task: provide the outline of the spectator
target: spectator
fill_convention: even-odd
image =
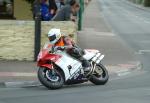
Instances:
[[[41,3],[41,18],[43,21],[47,21],[52,20],[50,19],[54,16],[53,15],[49,10],[49,5],[47,4],[47,0],[42,0]]]
[[[79,11],[80,7],[79,2],[76,1],[76,0],[72,0],[68,3],[70,4],[65,5],[62,9],[59,10],[57,14],[56,14],[52,20],[57,21],[76,21],[77,12]]]
[[[65,1],[63,0],[56,0],[56,4],[59,11],[65,4]]]
[[[58,10],[56,3],[56,1],[54,0],[49,0],[49,7],[50,13],[54,16],[57,12],[57,8]]]
[[[65,6],[65,0],[60,0],[60,6],[61,8]]]

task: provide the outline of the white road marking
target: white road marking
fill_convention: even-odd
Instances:
[[[120,76],[124,76],[130,74],[132,72],[122,72],[117,74],[120,78]]]
[[[129,70],[127,69],[123,69],[125,70],[121,70],[117,71],[118,75],[120,73],[129,72]]]
[[[96,32],[95,36],[96,35],[101,36],[116,36],[116,35],[110,32]]]
[[[35,72],[30,73],[22,72],[0,72],[0,77],[8,77],[6,76],[10,77],[8,76],[13,77],[22,77],[20,76],[27,77],[36,77],[37,75],[37,73]]]
[[[136,76],[142,75],[149,72],[145,71],[135,71],[131,73],[128,74],[130,75],[119,76],[114,78],[110,78],[110,81],[117,80],[125,79],[126,78],[130,78]]]
[[[144,21],[144,23],[150,23],[149,21]]]
[[[150,53],[150,50],[139,50],[137,54],[139,54]]]

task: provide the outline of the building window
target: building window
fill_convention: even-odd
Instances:
[[[0,0],[0,19],[14,19],[13,15],[14,13],[13,14],[14,8],[14,4],[13,0]]]

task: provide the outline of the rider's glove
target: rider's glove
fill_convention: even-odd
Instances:
[[[54,51],[60,50],[64,51],[62,50],[65,50],[65,47],[61,46],[56,46],[54,49]]]
[[[65,47],[59,47],[56,49],[61,50],[65,50]]]

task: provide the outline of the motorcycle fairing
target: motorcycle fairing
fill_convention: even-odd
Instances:
[[[96,53],[100,52],[98,50],[90,49],[85,49],[84,52],[85,50],[85,55],[82,57],[85,58],[87,60],[89,60],[93,58],[96,54]]]
[[[47,53],[49,52],[48,49],[45,49],[43,50],[39,53],[37,61],[38,61],[38,64],[37,65],[41,67],[45,67],[49,69],[53,69],[52,67],[53,65],[48,61],[52,61],[55,62],[61,58],[61,56],[59,55]]]
[[[71,77],[76,71],[81,70],[79,69],[83,67],[82,66],[81,62],[76,60],[70,56],[65,52],[57,51],[57,54],[62,56],[61,57],[61,58],[55,62],[56,64],[57,65],[63,70],[65,75],[65,80],[67,81],[70,77],[71,79]],[[68,67],[68,66],[72,68],[71,69],[69,68]]]

